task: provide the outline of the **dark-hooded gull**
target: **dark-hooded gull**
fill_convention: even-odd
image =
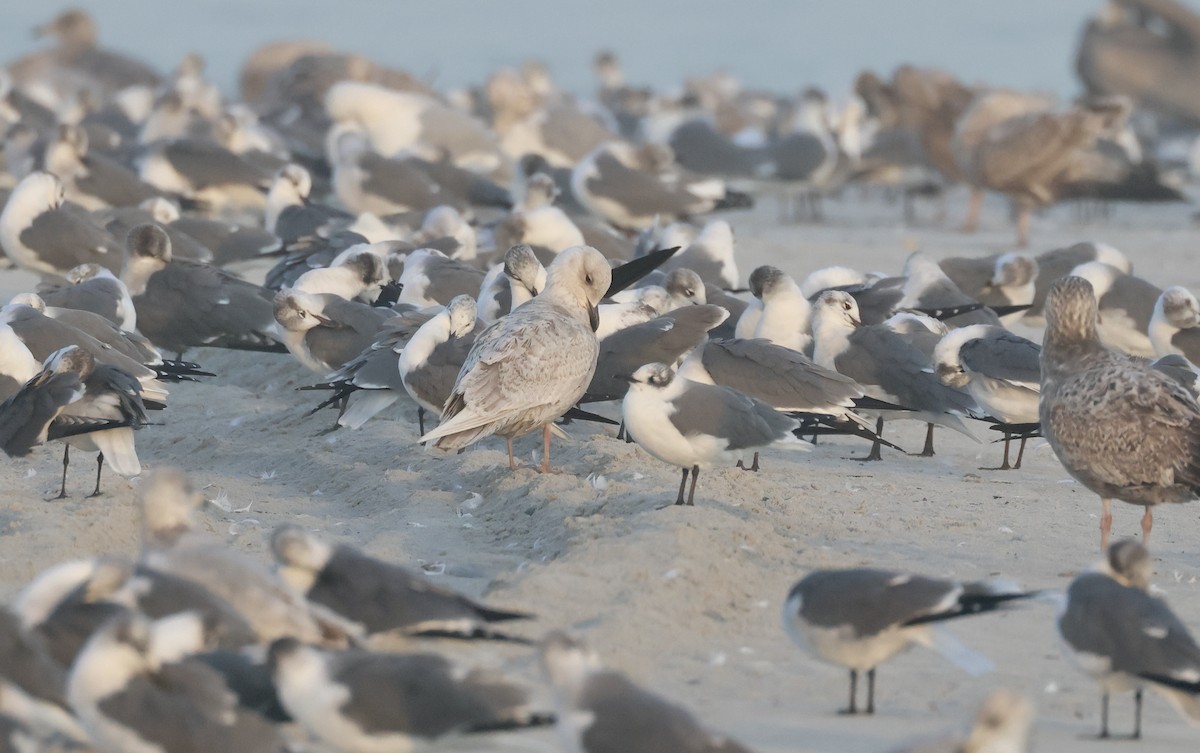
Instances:
[[[114,272],[120,272],[125,257],[123,245],[106,231],[81,208],[64,204],[64,190],[61,182],[52,174],[38,171],[25,177],[17,184],[0,214],[0,242],[7,256],[17,265],[34,272],[45,274],[62,274],[83,263],[96,263]]]
[[[1132,263],[1123,253],[1111,245],[1089,241],[1084,241],[1073,245],[1044,252],[1036,257],[1038,273],[1035,282],[1034,302],[1024,315],[1025,322],[1033,326],[1041,326],[1044,322],[1044,305],[1051,285],[1061,278],[1070,274],[1073,269],[1082,264],[1097,261],[1117,268],[1127,274],[1132,274]]]
[[[177,205],[164,198],[154,198],[137,205],[98,209],[91,214],[114,238],[125,239],[134,227],[145,223],[155,224],[163,228],[172,241],[172,250],[175,257],[209,263],[214,262],[214,255],[207,247],[195,238],[179,229],[174,224],[181,216]]]
[[[424,414],[429,412],[440,416],[442,408],[452,393],[459,373],[473,344],[476,324],[476,303],[470,296],[460,295],[451,300],[450,304],[419,327],[400,352],[398,363],[399,375],[403,388],[418,405],[419,433],[424,434]]]
[[[1045,306],[1047,328],[1041,358],[1040,416],[1042,432],[1069,474],[1102,498],[1101,549],[1106,548],[1112,525],[1111,500],[1115,499],[1146,506],[1142,521],[1143,537],[1149,537],[1153,506],[1165,502],[1186,502],[1200,495],[1200,404],[1184,387],[1146,362],[1107,349],[1099,339],[1097,303],[1089,282],[1079,277],[1067,277],[1053,285]]]
[[[217,671],[186,657],[204,648],[204,625],[196,615],[185,613],[153,621],[139,615],[122,615],[109,622],[89,640],[73,666],[68,683],[68,698],[84,727],[101,748],[108,751],[170,751],[174,753],[198,753],[214,750],[235,750],[250,753],[282,753],[288,749],[276,728],[253,712],[243,711]]]
[[[332,294],[315,294],[294,290],[285,290],[276,294],[274,302],[274,317],[279,326],[282,341],[289,351],[302,365],[322,376],[328,375],[356,357],[372,344],[385,322],[396,315],[391,309],[373,307]]]
[[[1102,344],[1129,354],[1146,358],[1153,357],[1155,352],[1148,334],[1157,302],[1164,291],[1151,283],[1103,262],[1091,262],[1075,267],[1069,274],[1089,281],[1098,302],[1098,331]]]
[[[278,352],[285,350],[275,336],[272,304],[273,292],[235,277],[215,267],[173,258],[169,239],[162,229],[154,225],[140,225],[131,231],[127,242],[130,254],[123,279],[132,295],[137,310],[139,330],[159,347],[178,353],[197,347],[211,347]]]
[[[276,529],[271,538],[271,548],[280,567],[280,576],[314,603],[322,605],[362,628],[365,634],[397,632],[407,635],[470,638],[506,638],[491,626],[495,623],[528,618],[529,614],[490,608],[452,591],[436,586],[425,577],[400,566],[374,558],[348,545],[328,543],[297,525],[286,524]]]
[[[1035,714],[1034,706],[1027,698],[1014,691],[1001,689],[991,693],[984,701],[975,715],[972,725],[964,732],[922,740],[892,749],[888,753],[1028,753]]]
[[[1040,391],[1040,345],[998,326],[972,325],[951,331],[940,340],[933,353],[935,372],[943,384],[960,390],[965,389],[987,416],[997,421],[1005,436],[1004,460],[999,470],[1019,469],[1029,434],[1011,425],[1030,425],[1039,422],[1038,406]],[[1015,465],[1009,465],[1009,442],[1014,429],[1020,434],[1021,442]]]
[[[203,497],[184,473],[174,469],[160,469],[143,481],[138,491],[143,523],[143,551],[141,565],[147,569],[194,581],[230,604],[251,626],[260,640],[268,641],[285,636],[294,636],[313,643],[328,639],[343,640],[357,632],[347,622],[306,601],[299,592],[255,561],[215,539],[198,532],[193,517],[195,510],[203,504]]]
[[[549,448],[553,422],[582,397],[594,373],[599,348],[595,335],[600,300],[607,294],[613,274],[606,259],[597,250],[584,246],[566,250],[557,257],[548,270],[547,288],[531,301],[479,333],[457,380],[451,396],[443,408],[443,423],[420,439],[443,449],[459,449],[494,433],[506,437],[511,468],[516,469],[511,439],[542,426],[544,450],[541,471],[549,472]]]
[[[850,703],[843,713],[857,714],[856,686],[859,672],[866,672],[868,681],[866,714],[874,714],[874,680],[877,666],[915,644],[932,649],[970,674],[981,674],[993,669],[990,661],[962,643],[939,624],[945,621],[996,610],[1009,602],[1031,596],[1003,582],[965,583],[877,569],[815,570],[791,587],[783,608],[784,629],[799,647],[823,661],[850,669]]]
[[[547,718],[530,712],[526,691],[505,679],[480,670],[466,671],[436,654],[383,654],[358,650],[330,651],[308,646],[290,637],[271,643],[268,659],[283,708],[305,729],[335,749],[347,753],[403,753],[413,750],[415,744],[426,743],[445,737],[459,738],[501,730],[544,725]]]
[[[707,729],[687,710],[638,686],[621,673],[605,669],[596,655],[580,642],[556,631],[545,637],[540,652],[542,669],[554,690],[558,729],[570,750],[591,753],[748,753],[748,749],[731,739]]]
[[[641,367],[628,376],[630,385],[622,403],[622,417],[628,434],[644,449],[656,458],[682,469],[682,476],[675,505],[684,505],[684,489],[690,472],[692,479],[686,505],[693,505],[699,470],[717,464],[732,464],[747,453],[786,439],[795,440],[798,447],[803,447],[791,432],[799,426],[796,420],[778,412],[768,405],[729,388],[695,382],[678,376],[670,366],[660,363],[651,363]]]
[[[1151,558],[1145,547],[1131,539],[1120,540],[1108,547],[1103,560],[1071,582],[1056,622],[1065,652],[1076,666],[1100,684],[1102,696],[1100,738],[1109,738],[1108,713],[1110,694],[1134,691],[1136,712],[1132,738],[1140,739],[1143,690],[1146,686],[1162,694],[1193,726],[1200,726],[1200,648],[1188,629],[1162,598],[1151,593]]]
[[[942,385],[933,373],[932,362],[922,351],[885,325],[864,325],[859,322],[856,300],[848,293],[830,290],[820,294],[813,312],[814,360],[817,364],[837,371],[859,382],[870,397],[908,409],[906,413],[887,413],[898,418],[915,418],[954,429],[978,441],[963,420],[977,406],[967,393]],[[867,459],[880,459],[878,443]],[[876,434],[881,434],[884,413],[879,415]],[[927,436],[926,451],[932,453]]]
[[[136,311],[131,296],[124,283],[105,267],[92,263],[76,266],[67,273],[66,284],[59,285],[51,283],[39,287],[38,293],[48,306],[88,311],[104,317],[126,331],[137,330]]]
[[[1192,293],[1179,285],[1164,290],[1156,302],[1148,333],[1155,355],[1160,357],[1173,354],[1181,355],[1193,363],[1200,362],[1200,303]]]

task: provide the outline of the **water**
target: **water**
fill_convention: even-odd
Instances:
[[[197,0],[185,3],[156,0],[93,0],[79,4],[96,16],[104,44],[134,52],[165,71],[190,50],[206,55],[212,77],[227,91],[233,91],[240,62],[261,42],[286,38],[316,38],[409,71],[444,88],[482,81],[490,70],[535,56],[547,61],[562,84],[576,92],[590,92],[595,88],[589,65],[595,51],[607,47],[619,53],[630,81],[666,88],[687,76],[725,68],[757,86],[790,93],[816,83],[838,96],[849,91],[856,72],[867,66],[886,73],[902,62],[946,67],[967,82],[986,82],[1073,96],[1079,88],[1072,68],[1077,40],[1086,19],[1101,5],[1100,0],[903,0],[843,0],[837,3],[808,0],[612,0],[589,4],[548,0],[405,0]],[[3,2],[0,48],[5,59],[35,48],[28,31],[67,4]]]

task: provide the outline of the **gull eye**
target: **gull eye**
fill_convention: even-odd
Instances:
[[[851,307],[849,303],[843,303],[843,309],[848,312],[851,308]]]
[[[585,277],[585,282],[588,286],[589,285],[593,284],[593,279],[591,275],[587,274]]]

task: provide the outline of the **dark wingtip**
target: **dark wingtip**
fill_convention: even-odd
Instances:
[[[656,250],[631,260],[613,268],[610,286],[605,295],[606,299],[629,287],[662,265],[682,248],[677,246],[669,248]]]

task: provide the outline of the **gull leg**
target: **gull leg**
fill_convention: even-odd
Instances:
[[[619,426],[618,433],[616,437],[619,440],[623,440],[625,437],[625,426],[623,420]]]
[[[1028,437],[1027,436],[1021,438],[1019,446],[1018,455],[1015,463],[1012,469],[1016,470],[1021,468],[1023,454]]]
[[[756,451],[753,457],[753,461],[751,467],[746,467],[741,459],[739,459],[735,467],[747,471],[758,472],[760,468],[759,463],[759,452]]]
[[[692,467],[692,477],[687,504],[689,506],[694,506],[694,495],[698,478],[699,468],[697,464]]]
[[[873,442],[871,451],[868,456],[861,458],[851,458],[861,461],[877,461],[882,460],[881,453],[881,444],[880,440],[882,436],[882,432],[884,423],[884,418],[877,418],[875,434],[876,438]]]
[[[507,437],[506,441],[510,470],[516,471],[519,467],[514,457],[513,450],[513,437]]]
[[[1112,522],[1111,499],[1107,498],[1102,498],[1102,513],[1100,521],[1101,539],[1101,554],[1107,551],[1109,541],[1111,533]]]
[[[1152,506],[1148,505],[1145,508],[1141,524],[1143,535],[1143,545],[1148,546],[1148,541],[1152,526]]]
[[[1011,468],[1009,460],[1009,456],[1011,439],[1011,435],[1009,432],[1005,432],[1004,451],[1002,465],[999,470],[1010,470]]]
[[[849,689],[849,704],[847,708],[838,711],[839,714],[848,715],[853,715],[857,714],[856,700],[857,688],[857,681],[858,675],[857,670],[851,669],[849,674],[850,678]]]
[[[419,436],[424,436],[425,434],[424,421],[425,411],[424,407],[418,406],[418,416],[419,432]],[[511,439],[510,441],[510,457],[511,455]]]
[[[934,456],[933,437],[934,425],[931,423],[927,423],[927,432],[924,446],[922,451],[917,455],[921,457],[930,457]]]
[[[1101,730],[1099,736],[1102,739],[1108,739],[1110,736],[1108,726],[1109,694],[1106,691],[1102,696],[1101,715]]]
[[[103,453],[99,453],[97,460],[97,468],[95,488],[92,494],[88,495],[88,499],[100,496],[100,483],[104,457]]]
[[[546,423],[543,428],[543,437],[544,443],[542,464],[539,469],[541,473],[550,473],[550,453],[551,431],[551,423]]]
[[[876,668],[871,668],[867,673],[868,686],[867,695],[867,703],[866,714],[874,714],[875,710],[874,705],[875,677]]]
[[[682,476],[675,505],[684,505],[684,492],[690,469],[685,466],[682,470]]]
[[[979,219],[981,213],[983,198],[983,192],[977,189],[972,189],[970,193],[969,201],[965,218],[962,226],[961,231],[965,233],[973,233],[978,229]]]
[[[60,494],[54,499],[62,499],[67,497],[66,488],[67,471],[69,463],[69,445],[64,444],[63,467],[61,487]]]
[[[1134,729],[1131,738],[1136,740],[1141,738],[1141,725],[1143,698],[1143,690],[1139,687],[1135,693],[1135,718]],[[1151,509],[1148,506],[1147,510]]]

